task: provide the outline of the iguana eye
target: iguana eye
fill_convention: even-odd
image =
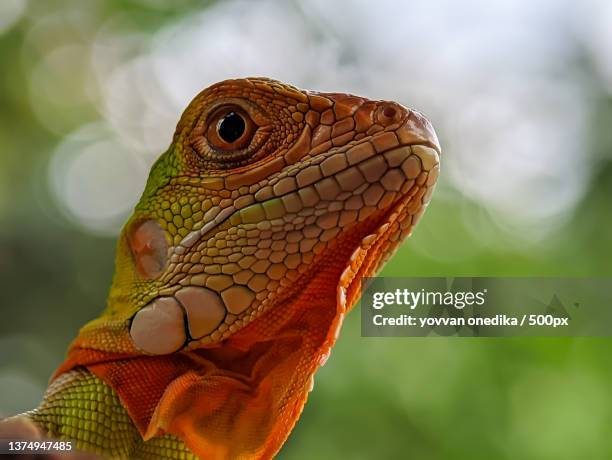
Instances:
[[[220,108],[212,114],[208,121],[207,138],[210,145],[215,149],[225,151],[229,151],[242,149],[248,146],[252,139],[255,131],[255,124],[248,115],[243,110],[236,106],[226,106]]]
[[[225,142],[232,143],[238,140],[244,134],[246,126],[243,118],[238,114],[234,112],[230,112],[217,122],[217,132],[220,138]]]

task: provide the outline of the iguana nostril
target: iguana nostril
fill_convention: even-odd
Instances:
[[[388,106],[383,109],[383,115],[388,118],[392,118],[394,117],[396,113],[396,109],[394,107]]]
[[[377,120],[381,125],[386,126],[399,122],[402,116],[402,111],[398,105],[390,102],[386,103],[383,103],[378,110]]]

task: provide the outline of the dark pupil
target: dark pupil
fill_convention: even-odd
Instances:
[[[236,113],[230,112],[221,119],[218,124],[218,134],[222,140],[228,143],[231,143],[239,139],[245,131],[245,123],[242,117]]]

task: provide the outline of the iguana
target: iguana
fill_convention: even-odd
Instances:
[[[279,451],[301,414],[318,368],[326,361],[345,317],[360,295],[360,278],[375,274],[416,224],[430,199],[438,175],[440,147],[432,126],[421,114],[393,102],[371,100],[348,94],[304,91],[265,77],[222,81],[200,92],[183,113],[168,149],[154,164],[139,203],[123,228],[117,244],[115,272],[106,307],[101,316],[84,326],[70,347],[66,360],[56,371],[39,407],[9,421],[29,423],[44,437],[71,441],[76,448],[111,458],[176,459],[270,459]]]

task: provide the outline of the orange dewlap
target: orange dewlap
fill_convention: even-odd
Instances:
[[[77,337],[71,348],[67,359],[56,372],[53,378],[78,366],[84,366],[114,389],[145,440],[166,433],[171,433],[180,437],[194,453],[208,459],[240,458],[249,459],[270,458],[280,449],[299,417],[312,387],[315,372],[326,361],[335,342],[345,314],[355,303],[359,294],[359,286],[351,281],[371,274],[391,244],[384,236],[397,230],[399,214],[393,212],[384,225],[376,230],[380,237],[372,244],[359,241],[359,234],[350,234],[340,240],[336,250],[339,256],[323,266],[309,281],[306,288],[286,303],[287,308],[280,313],[262,316],[217,348],[200,349],[162,356],[145,356],[135,353],[111,353],[96,350],[95,333]],[[354,246],[348,266],[340,264]],[[126,329],[124,340],[130,342]]]
[[[172,433],[182,438],[193,452],[205,458],[269,458],[281,447],[300,415],[312,385],[313,374],[324,363],[334,342],[345,311],[344,299],[337,299],[338,281],[343,267],[331,264],[311,280],[307,288],[288,303],[281,322],[278,315],[265,315],[250,324],[220,347],[196,350],[164,356],[146,356],[135,354],[101,352],[92,348],[89,340],[76,339],[65,362],[55,373],[55,377],[77,366],[84,366],[114,389],[145,439],[165,433]]]

